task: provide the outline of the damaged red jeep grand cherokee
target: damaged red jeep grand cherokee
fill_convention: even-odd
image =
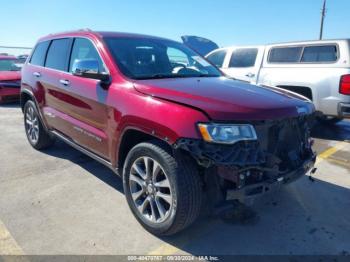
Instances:
[[[243,201],[247,198],[256,197],[277,186],[293,181],[308,172],[314,165],[315,157],[309,136],[309,127],[314,111],[312,103],[292,93],[260,87],[226,78],[213,66],[192,50],[180,43],[162,38],[124,33],[79,31],[52,35],[40,39],[22,71],[21,104],[24,114],[25,131],[29,142],[36,150],[51,146],[56,138],[60,139],[107,166],[122,177],[125,195],[131,210],[139,222],[149,231],[158,235],[171,235],[183,229],[196,220],[204,203],[216,205],[229,200]]]

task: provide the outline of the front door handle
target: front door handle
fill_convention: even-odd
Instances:
[[[253,78],[255,75],[256,74],[250,73],[249,73],[245,75],[246,77]]]
[[[36,77],[40,77],[41,76],[40,72],[33,72],[33,75]]]
[[[70,83],[69,80],[62,79],[58,81],[60,82],[60,83],[65,86],[69,86]]]

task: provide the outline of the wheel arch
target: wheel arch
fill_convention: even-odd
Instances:
[[[315,99],[315,95],[313,92],[312,88],[308,87],[310,86],[292,85],[286,85],[280,84],[282,85],[277,85],[277,87],[288,90],[289,91],[294,92],[307,98],[312,101]]]
[[[24,89],[26,90],[22,90],[20,94],[20,105],[23,113],[24,107],[24,106],[28,100],[32,100],[36,105],[36,103],[33,93],[28,90]]]
[[[133,147],[140,143],[150,141],[156,141],[161,144],[167,149],[168,153],[172,154],[173,150],[170,142],[165,139],[161,139],[153,134],[137,128],[135,127],[131,127],[124,130],[121,135],[116,149],[116,166],[118,169],[123,168],[125,160],[128,154]]]
[[[46,122],[44,117],[43,116],[37,101],[34,94],[29,90],[27,89],[22,89],[20,95],[20,104],[22,112],[24,113],[24,107],[27,101],[29,100],[33,101],[39,114],[39,117],[42,124],[45,130],[49,130],[49,129]]]

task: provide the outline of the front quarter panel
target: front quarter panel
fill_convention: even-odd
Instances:
[[[124,133],[130,129],[138,130],[158,138],[172,145],[179,138],[183,137],[190,138],[200,138],[196,125],[197,122],[205,122],[209,120],[202,112],[187,106],[155,98],[151,96],[145,95],[135,90],[131,82],[127,82],[120,84],[114,84],[110,87],[108,101],[113,111],[109,113],[111,123],[109,124],[110,132],[114,133],[112,136],[114,140],[111,144],[112,148],[116,149],[114,156],[111,156],[112,161],[118,159],[118,149]]]

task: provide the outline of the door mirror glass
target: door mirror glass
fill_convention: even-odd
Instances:
[[[104,83],[106,84],[106,83],[110,82],[110,77],[108,74],[99,72],[99,63],[97,60],[93,59],[77,59],[73,62],[72,69],[72,73],[73,75],[82,77],[95,79],[100,80]]]

